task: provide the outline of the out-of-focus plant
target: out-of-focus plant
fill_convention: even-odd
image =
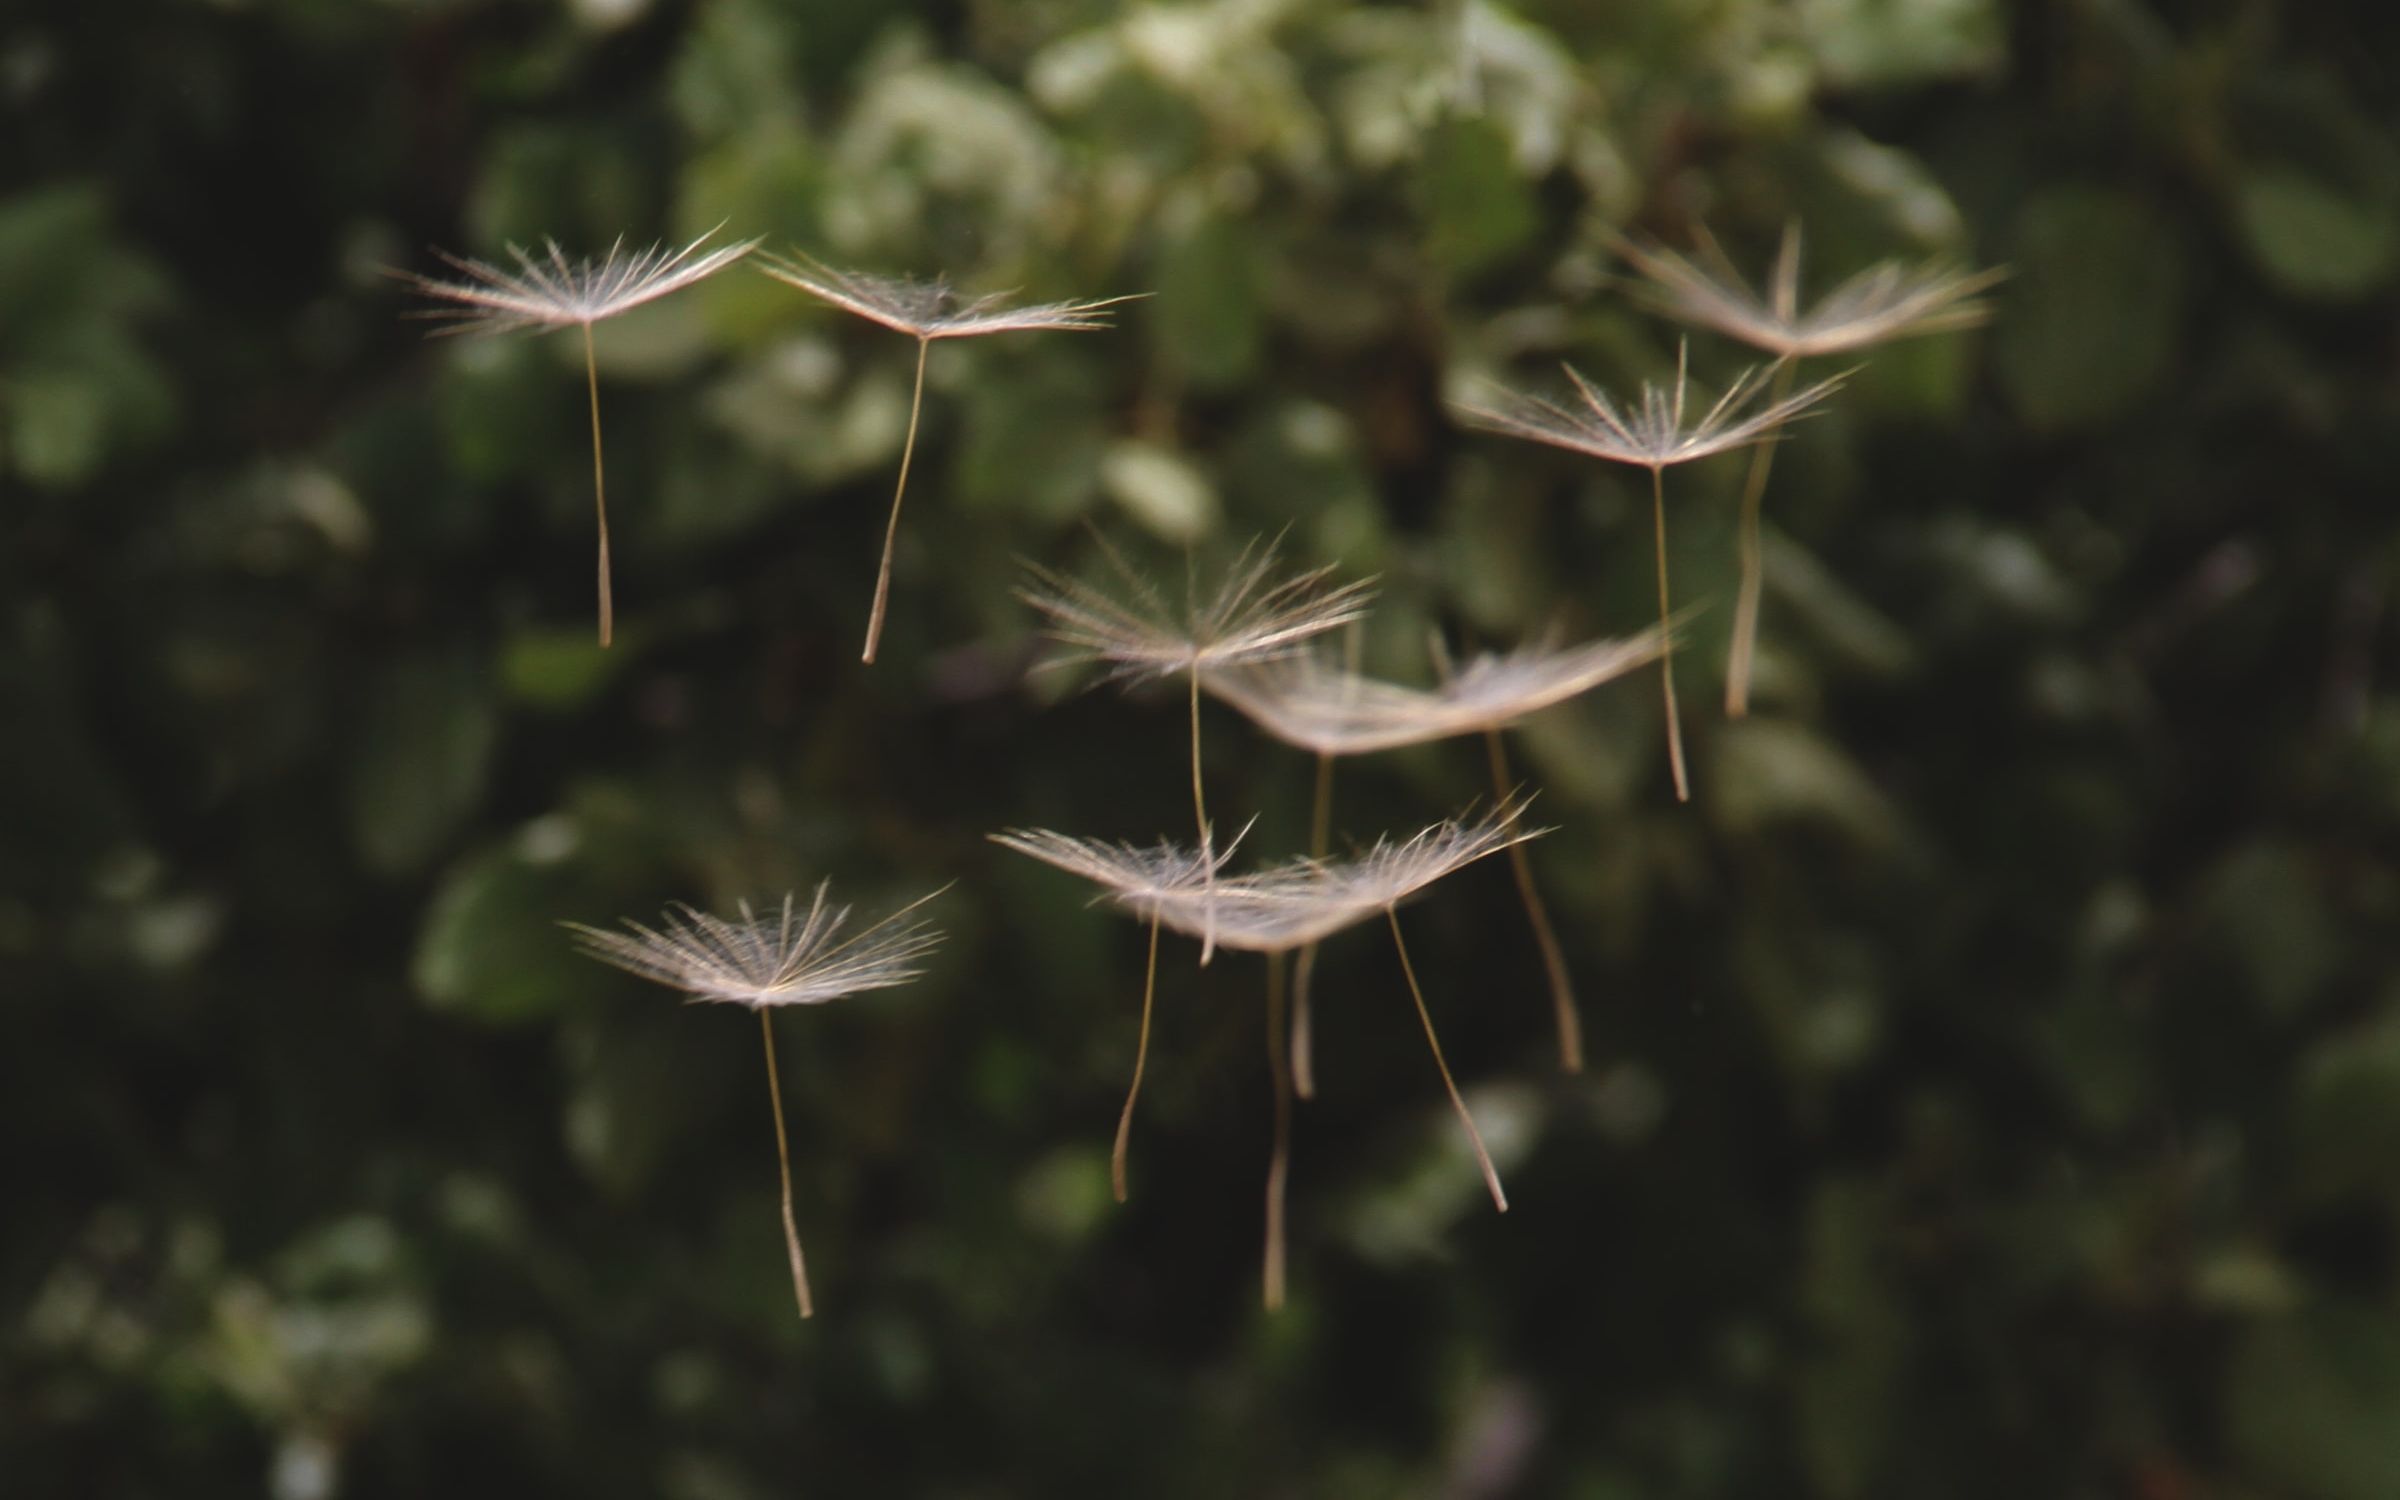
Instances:
[[[145,449],[171,431],[180,408],[172,377],[144,336],[143,325],[161,320],[177,299],[171,282],[154,258],[126,246],[113,224],[108,195],[95,184],[68,182],[0,201],[0,469],[44,489],[69,489],[95,478],[108,463]]]
[[[12,1494],[516,1490],[723,1500],[809,1483],[829,1493],[1868,1495],[2266,1494],[2369,1500],[2392,1495],[2392,1100],[2400,713],[2391,691],[2397,209],[2386,8],[1849,0],[1391,5],[1043,0],[101,7],[37,0],[0,14],[1,245],[37,245],[0,288],[0,1174],[0,1397]],[[1029,824],[1142,840],[1177,826],[1186,724],[1038,673],[1015,558],[1072,559],[1088,525],[1203,556],[1279,532],[1292,564],[1381,579],[1346,666],[1373,680],[1421,682],[1429,634],[1478,650],[1633,633],[1656,606],[1641,472],[1462,432],[1448,408],[1565,360],[1609,393],[1672,381],[1677,353],[1616,247],[1720,241],[1754,286],[1797,220],[1813,267],[2008,264],[1989,330],[1884,345],[1774,458],[1749,717],[1686,716],[1691,804],[1656,794],[1651,700],[1600,693],[1524,720],[1509,751],[1543,795],[1542,890],[1584,998],[1588,1069],[1563,1077],[1517,1005],[1543,970],[1497,877],[1456,879],[1403,916],[1410,960],[1512,1207],[1503,1219],[1413,1037],[1345,998],[1399,992],[1396,956],[1342,941],[1321,951],[1316,1025],[1343,1070],[1293,1144],[1287,1312],[1260,1319],[1240,1141],[1270,1144],[1253,972],[1225,965],[1161,977],[1140,1112],[1146,1192],[1112,1213],[1109,1162],[1147,934],[982,834]],[[719,276],[611,323],[595,354],[607,386],[612,542],[641,568],[642,626],[602,653],[545,605],[583,583],[582,370],[565,340],[450,340],[429,360],[375,274],[429,244],[683,242],[721,221],[851,266],[959,268],[1039,302],[1115,286],[1155,290],[1120,338],[963,340],[933,354],[911,451],[913,349],[757,276]],[[700,892],[806,889],[825,873],[881,910],[956,874],[948,960],[871,1008],[831,1007],[777,1063],[828,1316],[799,1325],[740,1054],[668,1008],[610,1003],[554,922]],[[1682,691],[1731,655],[1744,467],[1684,466],[1670,535]],[[1249,827],[1233,876],[1310,848],[1310,766],[1202,707],[1216,844]],[[1427,746],[1346,765],[1329,850],[1481,795],[1483,766]],[[901,453],[912,499],[877,669],[853,660]],[[288,1318],[276,1381],[222,1357],[219,1308],[242,1339]],[[291,1258],[366,1221],[385,1245],[323,1280]],[[1721,389],[1733,351],[1693,338],[1692,381]]]

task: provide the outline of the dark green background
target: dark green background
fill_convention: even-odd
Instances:
[[[0,18],[0,1478],[13,1496],[814,1495],[2356,1497],[2400,1495],[2400,705],[2391,690],[2400,434],[2400,21],[2387,6],[2065,0],[1551,0],[1516,8],[1226,0],[588,4],[16,0]],[[1534,862],[1570,940],[1596,1066],[1556,1075],[1537,961],[1497,865],[1466,873],[1406,913],[1419,966],[1515,1202],[1492,1215],[1444,1108],[1388,948],[1363,931],[1326,951],[1319,1100],[1300,1114],[1290,1310],[1261,1316],[1254,1281],[1268,1112],[1256,960],[1170,948],[1129,1206],[1108,1203],[1105,1149],[1132,1052],[1142,933],[982,836],[1012,823],[1139,839],[1188,830],[1179,702],[1038,674],[1018,559],[1088,568],[1091,524],[1167,578],[1279,530],[1292,557],[1383,577],[1368,664],[1420,679],[1428,627],[1473,645],[1633,630],[1652,610],[1644,477],[1460,429],[1444,405],[1489,380],[1554,391],[1561,357],[1620,390],[1672,372],[1676,334],[1625,296],[1609,234],[1716,235],[1753,268],[1796,218],[1827,281],[1885,256],[2013,266],[1989,329],[1886,349],[1780,454],[1759,716],[1729,726],[1716,708],[1740,459],[1671,476],[1678,589],[1703,603],[1684,668],[1698,795],[1670,800],[1650,677],[1608,687],[1515,738],[1548,824]],[[594,651],[584,388],[571,334],[426,342],[390,269],[553,234],[577,251],[692,235],[720,222],[835,262],[1053,298],[1152,291],[1113,331],[937,347],[883,661],[856,664],[914,349],[742,268],[601,330],[621,644]],[[871,909],[956,879],[935,909],[951,940],[925,982],[783,1019],[785,1079],[820,1317],[792,1317],[753,1028],[578,959],[554,924],[776,894],[823,878]],[[1309,765],[1211,709],[1212,797],[1271,856],[1303,842]],[[1483,790],[1472,744],[1346,767],[1338,822],[1355,837],[1429,822]],[[1721,383],[1743,352],[1696,337],[1694,369]]]

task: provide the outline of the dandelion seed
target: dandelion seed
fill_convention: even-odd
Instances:
[[[1002,306],[1006,294],[992,294],[961,302],[944,282],[924,282],[839,270],[805,258],[795,260],[761,257],[760,268],[770,275],[844,310],[917,339],[918,348],[910,412],[895,495],[887,526],[862,661],[874,661],[886,612],[897,527],[918,426],[928,354],[933,341],[1004,333],[1054,330],[1087,331],[1112,327],[1107,309],[1144,294],[1093,300],[1076,300],[1013,308]]]
[[[1706,266],[1657,246],[1619,239],[1617,247],[1647,281],[1647,299],[1676,321],[1717,331],[1773,355],[1777,366],[1769,403],[1788,394],[1796,361],[1813,356],[1861,351],[1894,341],[1975,326],[1987,320],[1991,308],[1977,298],[2007,275],[2004,269],[1970,271],[1937,262],[1913,266],[1894,261],[1882,262],[1842,282],[1805,311],[1799,305],[1801,234],[1796,223],[1787,227],[1765,294],[1752,289],[1711,238],[1702,237]],[[1727,713],[1738,718],[1747,714],[1763,585],[1760,508],[1773,457],[1772,444],[1756,448],[1742,496],[1739,536],[1740,585],[1725,684]]]
[[[1504,654],[1481,653],[1453,672],[1444,658],[1440,684],[1428,691],[1334,667],[1321,653],[1304,653],[1274,662],[1209,675],[1206,687],[1280,741],[1316,752],[1320,763],[1313,823],[1321,830],[1329,819],[1330,759],[1479,734],[1484,737],[1496,796],[1506,798],[1510,784],[1501,732],[1520,720],[1637,669],[1661,655],[1667,630],[1655,627],[1631,638],[1595,640],[1574,646],[1528,645]],[[1564,955],[1540,897],[1523,848],[1510,847],[1511,865],[1549,979],[1561,1066],[1570,1073],[1583,1067],[1580,1022]],[[1294,997],[1292,1053],[1299,1096],[1314,1097],[1311,983],[1314,947],[1302,949]]]
[[[1155,898],[1181,891],[1204,888],[1231,857],[1242,836],[1238,834],[1222,853],[1207,854],[1183,850],[1164,839],[1152,848],[1078,838],[1045,830],[1012,830],[991,836],[1001,845],[1083,877],[1116,893],[1134,893]],[[1111,1155],[1112,1192],[1119,1203],[1127,1200],[1127,1163],[1131,1125],[1144,1077],[1154,1003],[1159,921],[1151,919],[1136,1058],[1131,1083],[1120,1115]]]
[[[657,929],[626,919],[621,933],[568,922],[582,952],[702,1001],[741,1004],[759,1012],[779,1158],[782,1220],[799,1316],[809,1318],[813,1310],[794,1214],[787,1136],[771,1024],[774,1006],[821,1004],[857,992],[899,986],[922,975],[920,961],[942,941],[940,932],[911,914],[948,888],[937,890],[844,939],[841,935],[851,909],[826,904],[827,884],[821,883],[804,913],[787,893],[779,913],[760,919],[744,901],[737,922],[678,905],[669,909]]]
[[[1520,826],[1523,803],[1510,801],[1477,820],[1455,819],[1430,826],[1405,841],[1382,840],[1349,861],[1303,859],[1240,877],[1216,879],[1217,858],[1165,844],[1146,852],[1033,829],[994,835],[998,842],[1101,884],[1104,899],[1138,917],[1200,940],[1262,954],[1268,961],[1268,1052],[1276,1099],[1276,1137],[1268,1175],[1263,1295],[1269,1310],[1280,1307],[1284,1294],[1284,1195],[1288,1178],[1291,1075],[1284,1047],[1281,957],[1381,913],[1390,926],[1406,980],[1443,1085],[1498,1210],[1508,1207],[1495,1166],[1448,1067],[1397,920],[1397,905],[1460,868],[1545,831]]]
[[[1686,426],[1686,352],[1679,348],[1676,380],[1671,390],[1644,383],[1638,407],[1621,408],[1570,366],[1565,368],[1583,403],[1581,411],[1503,390],[1498,405],[1462,407],[1462,416],[1489,430],[1647,469],[1652,477],[1654,532],[1661,626],[1667,627],[1671,614],[1663,501],[1663,469],[1768,440],[1785,424],[1838,388],[1844,377],[1835,376],[1794,394],[1759,403],[1766,373],[1755,368],[1739,377],[1697,421]],[[1689,800],[1689,789],[1674,687],[1672,641],[1661,649],[1662,685],[1670,765],[1678,800]]]
[[[1450,1102],[1471,1144],[1496,1207],[1504,1213],[1508,1205],[1495,1168],[1447,1066],[1397,920],[1397,907],[1434,883],[1475,862],[1548,831],[1521,826],[1524,803],[1512,799],[1479,819],[1457,818],[1431,825],[1406,840],[1383,839],[1347,860],[1304,859],[1217,883],[1214,893],[1183,891],[1117,895],[1119,905],[1153,914],[1168,927],[1193,937],[1210,930],[1224,946],[1270,954],[1294,950],[1381,914],[1387,919],[1417,1011]]]
[[[451,305],[422,311],[413,315],[445,322],[440,334],[493,334],[573,326],[582,328],[591,416],[598,543],[598,637],[603,648],[613,640],[613,605],[593,325],[694,284],[748,254],[760,241],[753,239],[699,253],[716,229],[676,250],[660,244],[628,255],[620,241],[598,260],[570,261],[555,240],[546,240],[540,257],[512,243],[506,247],[516,269],[436,250],[434,254],[467,277],[461,282],[397,272],[418,294]]]
[[[1087,659],[1107,663],[1111,676],[1131,683],[1183,675],[1187,679],[1194,808],[1200,847],[1212,848],[1203,784],[1199,705],[1203,679],[1208,673],[1280,658],[1301,649],[1307,641],[1363,617],[1374,591],[1372,580],[1335,585],[1328,567],[1279,578],[1276,546],[1253,541],[1245,546],[1215,591],[1204,596],[1188,574],[1185,607],[1179,612],[1103,542],[1103,553],[1133,595],[1128,603],[1087,584],[1034,566],[1032,583],[1018,595],[1049,620],[1048,632],[1071,650],[1068,660]],[[1213,955],[1214,941],[1203,937],[1203,964]]]

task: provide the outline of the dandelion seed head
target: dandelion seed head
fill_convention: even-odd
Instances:
[[[1382,838],[1349,859],[1305,861],[1276,878],[1313,903],[1358,909],[1342,925],[1372,911],[1393,907],[1468,865],[1550,831],[1522,824],[1526,800],[1510,797],[1480,817],[1462,815],[1427,826],[1406,839]]]
[[[1088,300],[1072,300],[1010,308],[1005,305],[1008,293],[995,293],[964,300],[943,280],[922,281],[832,268],[809,258],[760,257],[760,270],[846,311],[924,341],[1022,331],[1103,329],[1112,325],[1108,309],[1140,295]]]
[[[1564,366],[1582,404],[1576,408],[1502,389],[1490,405],[1462,405],[1459,413],[1474,425],[1506,435],[1560,447],[1609,461],[1653,469],[1683,464],[1764,441],[1841,386],[1845,377],[1839,374],[1765,406],[1755,404],[1768,386],[1767,368],[1746,370],[1698,419],[1687,422],[1685,367],[1681,357],[1672,387],[1643,383],[1637,403],[1619,404],[1571,366]]]
[[[1163,841],[1152,849],[1115,845],[1038,830],[1018,830],[995,836],[997,841],[1103,885],[1103,898],[1129,914],[1198,940],[1245,951],[1279,954],[1305,946],[1388,910],[1462,867],[1547,831],[1521,826],[1524,802],[1511,799],[1480,818],[1459,817],[1429,826],[1405,840],[1383,839],[1348,860],[1303,858],[1241,876],[1223,876],[1224,855],[1207,860],[1200,852]]]
[[[448,305],[424,310],[414,315],[446,323],[436,332],[496,334],[531,328],[591,325],[691,285],[749,254],[761,242],[754,238],[700,253],[716,229],[677,249],[660,243],[629,254],[620,241],[599,259],[570,260],[556,240],[546,240],[539,255],[513,243],[506,247],[515,269],[438,250],[434,254],[464,275],[461,281],[398,272],[420,295]]]
[[[1204,889],[1230,860],[1243,835],[1238,834],[1220,851],[1209,853],[1162,839],[1148,846],[1074,836],[1044,829],[1011,829],[990,836],[994,843],[1057,867],[1103,888],[1099,899],[1128,903]]]
[[[805,910],[787,893],[779,910],[761,918],[743,901],[738,919],[721,918],[680,904],[669,908],[656,928],[626,919],[623,933],[569,923],[581,950],[594,958],[706,1001],[734,1003],[752,1007],[819,1004],[857,992],[901,985],[922,975],[921,960],[942,942],[942,932],[912,914],[939,890],[844,939],[841,935],[852,909],[827,903],[827,884],[821,882]]]
[[[1322,652],[1306,651],[1278,660],[1206,674],[1202,686],[1282,742],[1328,756],[1357,755],[1499,729],[1644,666],[1661,655],[1669,632],[1654,626],[1638,635],[1561,647],[1535,643],[1502,654],[1480,653],[1435,688],[1421,689],[1370,677],[1334,665]]]
[[[1307,641],[1362,618],[1375,593],[1372,579],[1335,584],[1330,566],[1278,578],[1280,562],[1274,545],[1252,541],[1243,550],[1214,591],[1204,595],[1188,580],[1184,607],[1179,611],[1111,550],[1106,554],[1125,584],[1128,597],[1120,598],[1095,586],[1035,567],[1032,584],[1019,590],[1019,597],[1048,618],[1048,632],[1073,652],[1067,659],[1107,662],[1113,676],[1138,681],[1274,660],[1300,650]]]
[[[1799,306],[1801,234],[1796,226],[1787,229],[1766,291],[1755,290],[1732,265],[1713,239],[1703,236],[1703,263],[1660,247],[1619,239],[1617,248],[1645,279],[1645,297],[1664,314],[1682,323],[1709,328],[1783,359],[1858,351],[1902,339],[1975,326],[1989,319],[1990,306],[1977,297],[2006,276],[2004,269],[1972,271],[1935,261],[1915,266],[1887,260],[1846,279],[1804,311]]]

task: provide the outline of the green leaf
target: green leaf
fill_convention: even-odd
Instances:
[[[2231,171],[2218,179],[2236,235],[2249,258],[2282,290],[2299,297],[2329,302],[2355,301],[2389,282],[2400,255],[2400,153],[2378,111],[2358,107],[2338,71],[2322,62],[2291,60],[2244,68],[2235,78],[2223,127],[2236,143]]]
[[[585,470],[589,468],[589,439],[581,368],[573,374],[574,404],[568,404],[566,383],[553,366],[553,352],[539,348],[545,335],[534,333],[520,338],[459,340],[447,344],[444,374],[432,395],[441,453],[462,477],[487,484],[528,474],[560,472],[550,453],[572,451],[567,445],[582,441]],[[573,351],[580,367],[580,345]]]
[[[108,415],[107,393],[98,382],[69,370],[26,370],[12,377],[5,389],[7,466],[33,484],[63,489],[87,480],[99,469],[105,456]]]
[[[2270,165],[2243,171],[2232,190],[2236,223],[2251,257],[2284,289],[2301,296],[2332,301],[2356,300],[2372,291],[2389,277],[2400,249],[2400,211],[2387,194],[2382,200],[2344,192],[2338,184],[2289,166]]]
[[[50,881],[83,879],[109,850],[138,846],[141,830],[134,801],[119,781],[121,760],[108,752],[106,735],[92,720],[93,704],[77,672],[79,640],[59,613],[47,605],[26,606],[22,602],[0,621],[0,722],[11,726],[0,738],[0,885],[27,891]],[[5,902],[0,902],[0,927],[6,922]]]
[[[171,426],[177,402],[175,385],[142,346],[136,322],[168,302],[166,280],[145,258],[117,247],[110,235],[105,195],[96,187],[71,183],[0,200],[0,466],[35,485],[60,489],[82,484],[101,472],[114,450],[140,443]]]
[[[2186,268],[2177,230],[2137,197],[2098,189],[2071,187],[2046,191],[2027,204],[2016,222],[2014,268],[2007,314],[1995,327],[1995,358],[2002,387],[2024,421],[2039,432],[2056,433],[2106,426],[2131,411],[2156,388],[2177,360]]]
[[[2256,1476],[2298,1500],[2384,1500],[2400,1492],[2400,1425],[2392,1416],[2400,1407],[2400,1321],[2382,1307],[2328,1303],[2296,1315],[2259,1324],[2234,1348],[2225,1378],[2224,1401],[2231,1447]]]
[[[1253,374],[1263,355],[1265,334],[1261,303],[1261,276],[1248,229],[1228,218],[1211,216],[1165,246],[1158,263],[1154,318],[1150,321],[1167,354],[1194,384],[1215,388],[1234,384]]]
[[[48,187],[0,201],[0,348],[22,348],[34,329],[47,325],[80,301],[79,289],[101,278],[92,274],[92,262],[106,248],[107,214],[104,195],[96,185],[80,183]]]
[[[598,646],[589,627],[579,625],[571,628],[533,627],[513,631],[505,644],[499,672],[510,698],[550,711],[566,711],[589,703],[611,680],[625,648],[610,650]]]
[[[1771,526],[1764,533],[1765,587],[1780,620],[1775,628],[1808,638],[1824,662],[1848,674],[1886,680],[1904,677],[1916,668],[1917,651],[1905,629],[1849,588],[1809,550]]]
[[[1172,542],[1188,544],[1213,531],[1222,514],[1216,491],[1205,474],[1187,460],[1153,444],[1128,438],[1113,445],[1101,463],[1101,480],[1109,495],[1153,534]]]
[[[1963,418],[1977,382],[1981,342],[1970,335],[1954,334],[1917,338],[1880,347],[1844,387],[1844,398],[1860,412],[1936,427],[1953,427]]]
[[[2388,1014],[2367,1027],[2335,1034],[2318,1043],[2300,1066],[2294,1084],[2294,1148],[2303,1192],[2329,1198],[2352,1192],[2400,1193],[2400,1014]]]
[[[569,860],[583,842],[575,824],[554,817],[533,824],[511,844],[482,851],[451,871],[438,886],[421,926],[411,977],[429,1005],[486,1025],[512,1025],[545,1017],[593,990],[599,979],[590,961],[578,957],[558,922],[584,913],[574,898],[582,886]]]
[[[1486,119],[1470,117],[1447,120],[1432,132],[1421,172],[1428,254],[1455,275],[1465,276],[1511,253],[1525,243],[1540,223],[1532,192],[1499,129]]]
[[[505,242],[536,246],[555,235],[570,259],[598,256],[625,226],[650,222],[647,179],[620,144],[590,123],[519,123],[494,137],[478,154],[479,173],[467,204],[468,254],[490,257]]]
[[[1290,518],[1296,542],[1310,555],[1341,559],[1347,572],[1376,572],[1387,566],[1384,506],[1350,415],[1339,407],[1314,400],[1292,398],[1258,405],[1250,418],[1216,451],[1211,471],[1220,494],[1240,496],[1242,513],[1252,517]]]
[[[1081,357],[1068,353],[996,354],[980,364],[962,394],[962,430],[953,467],[955,495],[964,506],[1018,515],[1052,526],[1081,515],[1096,494],[1099,467],[1107,442],[1101,382]]]
[[[1798,0],[1789,23],[1791,33],[1807,47],[1824,79],[1842,87],[1883,86],[1990,71],[2005,61],[2005,21],[1994,0]]]
[[[1026,1227],[1050,1243],[1068,1247],[1088,1240],[1108,1219],[1112,1209],[1106,1152],[1097,1145],[1087,1144],[1058,1147],[1029,1167],[1017,1180],[1018,1211]]]
[[[2304,851],[2276,841],[2259,841],[2228,854],[2207,876],[2202,901],[2205,926],[2264,1011],[2279,1018],[2292,1016],[2323,995],[2342,962],[2343,940],[2317,873]]]
[[[561,1123],[565,1144],[576,1163],[602,1190],[628,1201],[644,1189],[704,1111],[725,1109],[740,1079],[742,1115],[762,1132],[769,1130],[758,1025],[749,1014],[730,1007],[684,1007],[662,991],[641,997],[656,1003],[616,1013],[587,1012],[560,1026],[567,1093]],[[789,1027],[778,1027],[782,1048],[797,1050]],[[596,974],[596,966],[579,957],[574,961]],[[799,1099],[787,1096],[787,1104],[797,1110]],[[785,1088],[795,1095],[788,1073]]]
[[[480,801],[500,723],[491,684],[481,661],[462,651],[407,658],[385,670],[368,690],[349,773],[346,807],[352,837],[366,865],[381,874],[414,871],[437,853]]]
[[[1837,1178],[1822,1183],[1809,1207],[1800,1307],[1812,1326],[1817,1350],[1801,1367],[1794,1390],[1801,1453],[1814,1493],[1838,1499],[1870,1493],[1887,1449],[1907,1345],[1908,1325],[1891,1301],[1891,1282],[1883,1250],[1891,1232],[1886,1194],[1872,1183]]]
[[[1945,185],[1917,155],[1876,141],[1853,129],[1825,131],[1816,141],[1818,164],[1852,201],[1843,208],[1870,210],[1874,219],[1923,245],[1956,247],[1965,235],[1959,209]]]
[[[1755,835],[1784,824],[1815,824],[1845,833],[1859,846],[1877,852],[1893,850],[1901,841],[1903,828],[1896,810],[1847,753],[1799,724],[1768,718],[1752,718],[1725,725],[1717,737],[1711,775],[1716,821],[1729,835]]]
[[[668,74],[667,96],[683,128],[702,139],[754,137],[774,120],[798,116],[803,104],[795,82],[802,22],[788,8],[760,0],[719,0],[701,10]]]
[[[825,210],[828,225],[840,239],[855,245],[977,245],[986,261],[1006,261],[1049,239],[1062,201],[1058,145],[1022,97],[969,68],[917,63],[893,69],[867,81],[832,146]]]

